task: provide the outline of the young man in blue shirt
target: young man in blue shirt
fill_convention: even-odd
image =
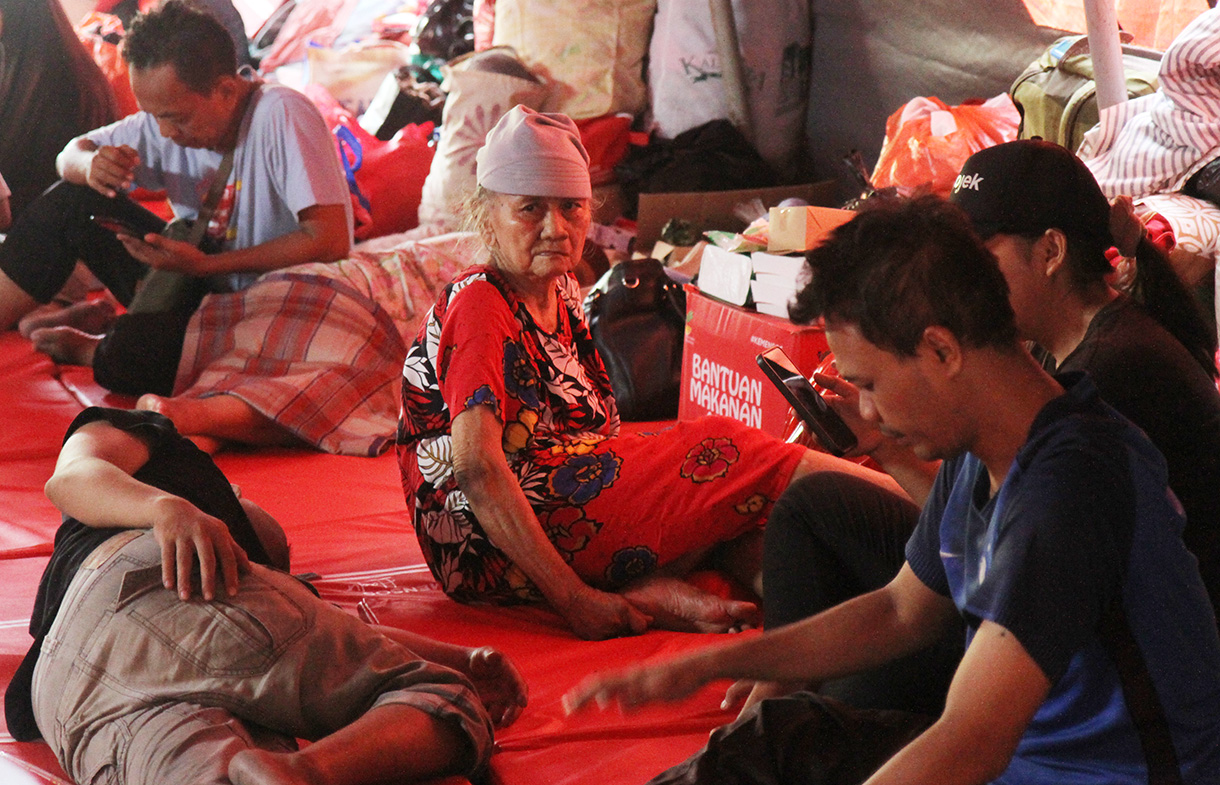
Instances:
[[[1004,277],[957,208],[931,198],[864,211],[808,256],[813,278],[798,300],[802,312],[822,317],[841,375],[859,388],[860,415],[924,460],[944,459],[897,577],[888,585],[799,623],[670,662],[594,677],[569,695],[570,705],[679,699],[715,678],[815,683],[876,666],[927,646],[956,615],[967,622],[967,648],[939,718],[855,710],[808,692],[761,702],[713,736],[705,750],[653,782],[984,783],[1220,783],[1220,637],[1195,561],[1182,542],[1183,515],[1167,485],[1164,460],[1140,431],[1102,401],[1085,375],[1048,376],[1018,342]]]

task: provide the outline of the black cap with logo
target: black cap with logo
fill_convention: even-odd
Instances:
[[[966,212],[980,236],[985,240],[996,234],[1035,235],[1055,227],[1066,234],[1096,239],[1110,245],[1109,204],[1089,169],[1067,148],[1039,139],[1003,143],[977,152],[965,162],[955,182],[949,199]]]

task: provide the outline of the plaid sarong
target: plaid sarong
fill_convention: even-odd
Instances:
[[[398,417],[400,373],[407,346],[443,286],[476,255],[469,235],[444,235],[421,241],[408,241],[381,252],[356,251],[351,258],[330,264],[305,264],[269,273],[241,292],[208,295],[189,324],[175,385],[175,395],[203,397],[219,394],[233,394],[302,440],[328,453],[377,456],[393,443]]]

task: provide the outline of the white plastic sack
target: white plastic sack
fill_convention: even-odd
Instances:
[[[536,110],[541,107],[548,93],[548,86],[540,82],[483,69],[479,64],[494,56],[516,55],[509,48],[493,48],[455,61],[444,67],[442,89],[448,94],[443,111],[440,136],[427,178],[424,182],[419,210],[420,227],[428,234],[457,230],[460,219],[454,209],[475,189],[475,155],[485,142],[486,135],[503,114],[519,103]]]
[[[812,38],[809,0],[736,0],[732,1],[755,147],[764,159],[781,170],[789,164],[803,137],[808,100]],[[655,129],[662,138],[671,139],[684,131],[727,116],[720,56],[713,29],[708,0],[658,0],[656,23],[649,50],[648,86]]]
[[[369,105],[387,75],[410,62],[410,52],[407,46],[398,42],[385,40],[374,40],[367,43],[354,44],[340,49],[311,45],[306,49],[308,66],[307,83],[322,85],[348,110],[358,117]]]
[[[496,0],[493,41],[497,45],[511,45],[531,69],[552,85],[552,94],[543,111],[564,112],[576,120],[618,113],[638,114],[646,107],[647,95],[643,73],[643,66],[657,0]]]

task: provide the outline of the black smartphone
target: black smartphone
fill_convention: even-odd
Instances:
[[[810,382],[795,366],[782,348],[775,346],[757,355],[757,362],[764,373],[776,386],[788,401],[796,413],[813,433],[824,448],[833,455],[841,456],[857,444],[856,436],[849,426],[826,402]]]
[[[132,223],[123,219],[104,215],[91,215],[90,218],[94,223],[100,227],[116,234],[122,234],[138,238],[142,238],[146,234],[158,231],[155,229],[148,229],[139,227]]]

